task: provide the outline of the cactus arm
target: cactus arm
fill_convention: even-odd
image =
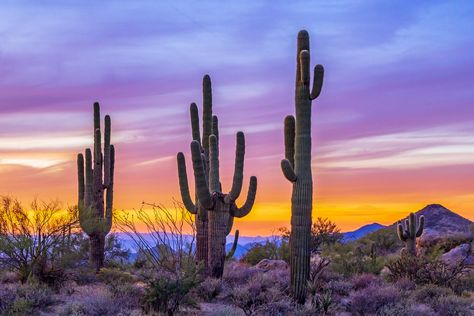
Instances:
[[[300,61],[301,67],[300,72],[301,70],[301,76],[300,80],[305,86],[309,87],[310,77],[310,70],[309,72],[310,66],[310,55],[308,50],[302,50],[300,53]]]
[[[107,188],[110,186],[111,178],[110,171],[111,173],[111,146],[110,142],[111,136],[111,120],[109,115],[105,115],[104,134],[104,187]]]
[[[304,50],[308,50],[309,52],[309,35],[307,31],[306,30],[302,30],[298,33],[297,44],[297,53],[296,62],[297,66],[296,73],[296,82],[298,83],[301,79],[301,66],[299,61],[300,52]]]
[[[185,159],[184,154],[180,151],[177,155],[177,160],[179,180],[179,186],[182,199],[184,205],[189,212],[196,215],[197,210],[195,205],[192,200],[190,195],[187,175]]]
[[[409,224],[408,231],[409,229],[410,238],[415,238],[416,234],[417,227],[416,226],[416,218],[414,213],[410,213],[409,218]]]
[[[294,144],[295,140],[295,120],[294,116],[290,115],[287,115],[284,121],[284,130],[285,152],[285,158],[289,161],[292,168],[294,168],[294,160],[295,148]]]
[[[312,101],[313,100],[317,98],[320,94],[322,89],[324,73],[324,69],[322,65],[316,65],[314,68],[314,73],[313,84],[311,93],[310,97]]]
[[[226,236],[229,235],[232,229],[234,221],[234,217],[232,216],[228,216],[228,220],[226,226],[226,230],[225,234]]]
[[[243,206],[239,208],[234,203],[232,208],[231,209],[231,214],[232,216],[240,218],[246,216],[251,210],[255,201],[256,194],[257,188],[257,179],[254,175],[250,179],[249,190],[248,192],[246,201]]]
[[[238,244],[239,234],[239,230],[236,230],[233,243],[231,248],[229,252],[226,256],[226,260],[228,260],[232,258],[235,253]]]
[[[93,106],[94,108],[94,134],[97,129],[100,129],[100,106],[98,102],[95,102]]]
[[[109,178],[109,182],[106,193],[106,202],[105,219],[105,223],[103,233],[108,234],[110,231],[112,226],[113,200],[114,179],[115,159],[115,149],[113,145],[110,145],[110,163],[109,170],[110,174]]]
[[[231,202],[235,201],[240,195],[242,189],[243,179],[244,160],[245,152],[245,140],[244,133],[239,131],[236,136],[236,148],[235,163],[233,179],[232,187],[228,197]]]
[[[424,227],[425,221],[425,220],[424,216],[420,216],[419,221],[419,225],[418,229],[416,233],[416,237],[420,237],[422,235]]]
[[[296,182],[297,178],[297,177],[292,166],[290,161],[286,159],[282,159],[281,164],[281,168],[283,173],[287,180],[288,180],[291,182]]]
[[[202,145],[205,152],[209,152],[209,137],[212,133],[212,89],[211,80],[209,75],[205,75],[203,78],[203,128]]]
[[[398,223],[397,227],[397,231],[399,239],[404,242],[406,241],[406,236],[404,232],[403,227],[401,223]]]
[[[213,115],[212,120],[212,131],[211,133],[217,137],[218,140],[219,138],[218,121],[218,117],[215,115]]]
[[[78,180],[78,209],[84,202],[85,189],[84,168],[84,158],[83,154],[78,154],[77,159]]]
[[[84,203],[84,207],[90,207],[92,202],[93,188],[93,179],[92,158],[91,149],[86,149],[85,154],[85,186]]]
[[[200,144],[196,141],[191,141],[191,149],[195,182],[196,191],[200,205],[206,209],[212,208],[212,201],[209,189],[206,182],[205,171],[201,155]]]
[[[211,192],[220,192],[219,169],[219,160],[218,143],[217,138],[214,134],[209,137],[209,164],[210,162],[209,169],[210,169],[209,174],[209,188]]]
[[[192,134],[193,140],[195,140],[201,143],[200,132],[199,121],[199,117],[197,105],[195,103],[191,103],[190,108],[190,116],[191,120]]]

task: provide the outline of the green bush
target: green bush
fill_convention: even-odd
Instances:
[[[164,313],[171,315],[179,311],[180,306],[196,306],[196,302],[192,299],[191,291],[201,283],[202,281],[199,275],[200,270],[198,266],[194,265],[189,265],[182,270],[179,274],[165,274],[157,276],[149,281],[148,281],[144,296],[143,308],[146,313]]]
[[[335,244],[323,251],[323,256],[330,259],[331,263],[329,266],[332,271],[345,276],[350,276],[355,274],[368,273],[379,274],[385,265],[386,257],[374,255],[371,254],[371,247],[359,245],[356,243],[350,243],[346,244]]]
[[[264,259],[284,260],[289,263],[289,246],[287,241],[283,240],[279,241],[275,239],[271,240],[267,240],[264,244],[256,244],[245,254],[241,260],[242,261],[251,265],[255,265]]]

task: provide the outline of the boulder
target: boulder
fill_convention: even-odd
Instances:
[[[280,260],[262,259],[256,266],[256,268],[266,271],[275,270],[283,270],[288,269],[288,265],[284,260]]]
[[[470,255],[471,245],[469,244],[462,244],[452,249],[448,252],[442,255],[441,260],[442,258],[442,261],[451,266],[456,265],[466,260]]]

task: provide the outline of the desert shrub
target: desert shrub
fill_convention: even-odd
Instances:
[[[328,313],[330,308],[333,304],[333,298],[332,293],[331,291],[327,291],[321,294],[316,294],[311,297],[309,301],[310,311],[311,311],[315,314],[326,314]]]
[[[0,271],[0,284],[12,283],[16,283],[20,280],[18,280],[18,276],[15,272],[11,271]]]
[[[201,282],[197,269],[189,272],[183,271],[183,275],[176,279],[175,279],[170,275],[164,275],[161,277],[156,277],[149,281],[145,290],[144,299],[144,309],[146,313],[155,312],[161,312],[171,315],[178,311],[181,306],[196,306],[196,304],[189,293]]]
[[[146,284],[143,305],[144,310],[148,313],[158,312],[172,314],[179,311],[180,306],[195,305],[192,296],[192,290],[202,282],[201,274],[202,266],[195,263],[194,248],[195,227],[192,215],[186,211],[181,203],[175,202],[174,208],[170,210],[161,205],[149,204],[143,204],[141,209],[132,213],[124,213],[118,216],[116,221],[117,227],[130,237],[139,250],[139,255],[145,259],[141,265],[142,276]],[[146,228],[148,238],[144,238],[137,225]],[[147,211],[143,208],[148,207],[152,209]],[[193,237],[189,237],[188,232],[191,232]]]
[[[15,298],[14,300],[5,313],[7,315],[21,315],[38,314],[40,310],[45,310],[56,302],[53,298],[53,293],[50,288],[44,285],[34,281],[30,283],[23,284],[16,289]]]
[[[0,288],[0,315],[7,315],[8,311],[10,311],[11,308],[16,298],[16,293],[17,289],[16,285],[12,285],[8,284],[10,285],[1,285]]]
[[[367,248],[374,244],[376,248],[379,255],[384,255],[391,254],[399,250],[403,246],[403,242],[400,241],[394,229],[381,229],[374,232],[370,233],[356,241],[355,243],[364,247]]]
[[[327,218],[318,217],[314,221],[311,227],[311,252],[321,252],[322,247],[338,243],[342,240],[343,236],[336,224]],[[284,227],[279,229],[282,239],[288,242],[290,238],[291,232],[286,228]]]
[[[260,273],[251,278],[246,284],[234,288],[231,295],[232,302],[243,311],[245,315],[253,315],[260,314],[266,307],[270,303],[274,304],[275,303],[287,299],[287,295],[284,294],[285,290],[284,286],[269,273]]]
[[[371,247],[358,245],[355,243],[349,243],[345,244],[335,244],[323,251],[323,255],[331,260],[330,269],[339,274],[346,276],[363,273],[372,273],[377,274],[381,271],[385,264],[385,257],[377,256],[374,257],[371,253]]]
[[[281,240],[277,238],[273,238],[266,240],[264,244],[257,243],[250,248],[247,252],[242,258],[241,261],[251,265],[255,265],[264,259],[283,260],[289,263],[289,251],[288,242],[285,240]]]
[[[433,305],[434,309],[439,315],[448,316],[457,316],[472,315],[473,311],[470,307],[472,303],[472,299],[464,298],[454,295],[444,296],[440,297],[438,301]]]
[[[198,296],[203,299],[207,301],[210,301],[217,297],[222,291],[223,287],[223,283],[221,279],[219,279],[208,277],[210,278],[207,278],[198,286],[196,291]]]
[[[79,267],[73,270],[69,271],[68,278],[70,280],[76,282],[79,286],[93,284],[98,282],[98,275],[97,275],[95,270],[90,268],[86,266],[82,266],[84,267]]]
[[[386,286],[380,286],[372,285],[364,289],[357,291],[351,292],[349,299],[348,310],[352,313],[356,315],[366,315],[375,314],[384,307],[391,304],[395,304],[401,300],[401,294],[399,290],[395,287],[390,285]]]
[[[84,286],[73,298],[73,300],[64,305],[62,311],[60,311],[60,315],[77,315],[100,316],[107,316],[118,315],[121,311],[121,307],[119,303],[113,299],[112,295],[106,288],[94,286]]]
[[[418,284],[433,284],[446,287],[451,287],[461,278],[465,275],[466,270],[462,263],[455,266],[451,266],[439,260],[431,261],[424,257],[408,256],[402,256],[389,262],[387,266],[390,272],[388,276],[389,281],[396,281],[402,278],[408,278]]]
[[[0,266],[6,269],[10,269],[16,272],[22,282],[26,281],[31,274],[41,281],[55,283],[62,275],[60,261],[68,245],[72,230],[77,224],[77,219],[73,211],[65,212],[61,211],[59,202],[41,203],[35,200],[31,205],[31,210],[25,210],[18,201],[8,197],[2,197],[0,208]]]
[[[352,283],[346,280],[332,280],[327,283],[327,284],[325,288],[329,291],[335,295],[344,296],[348,296],[353,287]]]
[[[411,291],[415,289],[416,287],[416,283],[411,280],[407,278],[401,278],[395,282],[395,286],[401,290],[399,291],[406,292]]]
[[[377,316],[395,316],[393,315],[400,316],[431,316],[436,315],[434,311],[430,306],[423,304],[408,304],[405,302],[397,302],[399,303],[385,305],[377,312]]]
[[[108,285],[125,284],[134,282],[134,278],[130,273],[114,269],[104,268],[98,273],[98,279],[104,283]]]
[[[262,272],[261,271],[244,263],[238,262],[229,262],[224,268],[223,278],[224,282],[233,286],[245,284],[250,279],[254,276]]]
[[[353,289],[357,291],[358,290],[364,289],[370,286],[375,285],[381,285],[382,281],[381,279],[374,275],[373,274],[363,273],[364,274],[354,275],[351,279]]]

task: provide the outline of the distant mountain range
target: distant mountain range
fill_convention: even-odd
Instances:
[[[378,230],[387,227],[378,223],[373,223],[371,224],[365,225],[353,231],[343,233],[343,237],[342,241],[345,242],[354,241],[361,238],[370,233],[374,232]]]
[[[431,204],[416,212],[418,216],[425,215],[425,229],[424,236],[445,236],[451,234],[470,233],[473,222],[453,212],[439,204]],[[343,233],[343,242],[349,242],[354,241],[381,229],[394,229],[398,221],[388,226],[386,226],[376,223],[365,225],[353,231]],[[237,248],[233,258],[239,259],[243,257],[248,251],[252,247],[256,244],[264,243],[271,238],[276,238],[271,236],[240,236]],[[116,233],[125,248],[131,250],[131,258],[136,258],[137,249],[132,239],[124,233]],[[227,251],[231,249],[234,237],[233,235],[228,235],[226,247]],[[143,234],[143,238],[151,243],[153,239],[150,234]],[[191,242],[192,236],[188,235],[184,237]]]

